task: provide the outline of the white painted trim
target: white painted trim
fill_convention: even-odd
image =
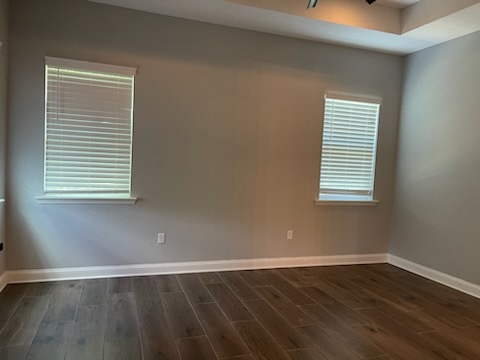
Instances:
[[[381,97],[365,95],[353,94],[339,92],[331,91],[327,91],[324,96],[325,100],[326,98],[344,100],[350,101],[363,102],[373,103],[381,105],[383,100]]]
[[[1,293],[8,283],[7,280],[7,274],[5,271],[0,277],[0,291]]]
[[[473,296],[479,298],[480,298],[480,286],[461,279],[424,266],[402,258],[389,254],[388,257],[388,263],[395,266],[421,276],[447,286]]]
[[[247,259],[168,263],[112,266],[100,266],[23,270],[7,271],[7,277],[8,283],[20,283],[59,280],[64,280],[132,276],[187,273],[242,270],[276,268],[316,266],[362,264],[383,263],[387,263],[387,254],[368,254],[366,255],[350,255],[303,257],[281,258]]]
[[[376,206],[379,202],[376,200],[361,201],[357,200],[327,200],[315,199],[314,201],[317,206]]]
[[[148,264],[109,266],[76,267],[9,271],[0,276],[0,293],[8,283],[21,283],[96,278],[153,275],[203,272],[226,271],[279,268],[318,266],[349,265],[358,264],[388,263],[395,266],[442,284],[476,297],[480,299],[480,286],[438,271],[396,256],[388,254],[368,254],[364,255],[346,255],[284,258],[267,258],[207,261]]]
[[[131,205],[136,204],[138,198],[134,197],[83,197],[61,196],[41,196],[36,198],[38,205],[49,205],[68,204],[72,204],[79,205],[77,204],[100,205]]]
[[[70,69],[82,70],[89,71],[94,71],[108,73],[116,75],[135,76],[137,70],[136,68],[114,65],[104,64],[85,61],[68,59],[52,57],[45,56],[45,62],[47,66],[58,67]]]

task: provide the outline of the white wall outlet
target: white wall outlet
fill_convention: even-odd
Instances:
[[[157,243],[160,244],[165,244],[165,242],[166,234],[164,233],[158,233],[157,238]]]
[[[294,234],[293,230],[288,230],[287,233],[287,240],[293,240]]]

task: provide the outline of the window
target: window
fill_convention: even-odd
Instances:
[[[135,69],[87,62],[46,57],[46,83],[44,177],[44,197],[113,198],[130,198],[131,189],[132,136],[133,124],[133,98]]]
[[[378,126],[380,105],[380,100],[363,99],[350,97],[327,95],[325,101],[323,136],[320,178],[320,201],[373,201]]]

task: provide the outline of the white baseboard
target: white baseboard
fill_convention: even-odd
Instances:
[[[364,255],[347,255],[303,257],[245,259],[231,260],[187,262],[148,264],[111,266],[102,266],[59,268],[8,271],[0,276],[0,293],[8,283],[20,283],[67,280],[113,277],[171,274],[206,272],[262,269],[316,266],[350,265],[361,264],[387,263],[450,287],[476,297],[480,298],[480,286],[438,271],[399,257],[388,254],[368,254]]]
[[[138,276],[147,275],[173,274],[203,272],[226,271],[260,269],[317,266],[361,264],[386,263],[388,258],[387,254],[370,254],[366,255],[349,255],[283,258],[268,258],[189,262],[110,266],[77,267],[27,270],[20,270],[8,271],[6,274],[6,279],[8,283],[21,283],[47,281],[85,279],[111,277]]]
[[[5,271],[0,277],[0,292],[3,291],[3,290],[7,284],[7,274]]]
[[[395,266],[416,274],[439,283],[460,291],[466,293],[475,297],[480,298],[480,286],[430,268],[396,256],[389,254],[388,257],[388,263]]]

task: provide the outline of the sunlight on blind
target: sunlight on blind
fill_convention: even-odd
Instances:
[[[335,194],[373,196],[378,126],[380,104],[325,97],[325,108],[322,151],[320,185],[320,194]]]
[[[72,61],[73,67],[51,65],[47,60],[46,71],[46,114],[45,137],[45,167],[44,190],[45,194],[75,194],[79,195],[94,194],[113,194],[129,196],[131,187],[131,171],[134,75],[115,74],[92,70],[74,68],[76,62]],[[63,64],[69,61],[61,59]]]

